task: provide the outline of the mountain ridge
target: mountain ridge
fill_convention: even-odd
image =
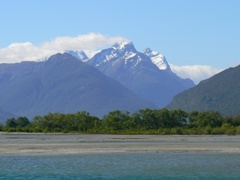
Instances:
[[[89,112],[94,115],[101,116],[113,110],[126,110],[133,112],[143,108],[155,108],[154,105],[140,98],[135,94],[119,83],[108,77],[93,67],[81,61],[67,53],[61,54],[59,53],[52,56],[46,61],[42,62],[24,62],[16,64],[4,65],[0,65],[0,95],[0,107],[7,111],[15,114],[19,116],[25,116],[32,117],[38,115],[43,115],[52,112],[70,113],[84,110]]]
[[[183,79],[179,77],[171,71],[170,67],[166,60],[164,56],[159,53],[153,51],[148,48],[144,52],[146,53],[139,52],[136,50],[132,42],[129,43],[119,44],[109,48],[103,50],[96,54],[85,62],[95,67],[108,76],[118,81],[141,97],[149,101],[154,102],[159,108],[163,108],[170,102],[174,95],[190,87],[194,87],[194,82],[188,79]]]
[[[240,107],[239,103],[240,99],[240,91],[239,93],[240,83],[239,81],[240,77],[240,65],[233,68],[229,68],[207,79],[202,81],[194,87],[182,92],[174,97],[172,101],[167,107],[169,109],[173,109],[180,108],[186,111],[190,111],[194,110],[201,111],[219,111],[223,115],[234,115],[232,116],[238,115],[240,111]]]

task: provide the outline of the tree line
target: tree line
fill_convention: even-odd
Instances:
[[[15,132],[39,132],[50,133],[54,132],[69,133],[97,133],[126,134],[240,134],[240,115],[234,117],[230,116],[224,117],[218,112],[214,111],[203,112],[193,111],[188,113],[180,109],[176,110],[168,110],[166,109],[154,110],[146,108],[148,109],[142,109],[132,114],[127,111],[121,111],[117,110],[109,112],[109,113],[101,118],[96,117],[85,111],[70,114],[56,113],[49,113],[43,116],[36,116],[30,121],[25,117],[11,118],[7,119],[5,125],[0,126],[0,131]]]

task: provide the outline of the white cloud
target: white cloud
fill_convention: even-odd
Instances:
[[[108,37],[101,34],[94,33],[90,33],[85,35],[80,35],[76,37],[67,37],[69,36],[55,38],[53,41],[47,42],[42,44],[41,47],[45,49],[56,50],[60,50],[64,51],[65,50],[93,50],[105,47],[111,45],[118,42],[119,43],[121,43],[128,40],[124,38],[116,36],[117,37]]]
[[[178,66],[171,64],[170,65],[170,66],[173,72],[174,72],[179,76],[183,78],[189,78],[191,79],[197,84],[202,80],[206,79],[222,71],[222,69],[220,69],[205,65],[194,65]]]
[[[17,43],[13,43],[8,46],[8,47],[0,49],[0,63],[13,63],[23,61],[35,61],[42,58],[52,55],[56,53],[65,51],[66,50],[82,50],[95,51],[101,48],[103,48],[112,45],[116,43],[121,43],[126,41],[130,41],[125,38],[119,37],[121,36],[110,37],[97,33],[88,33],[90,34],[81,35],[74,37],[64,36],[66,37],[58,37],[54,39],[51,41],[45,42],[39,45],[35,45],[30,42]]]
[[[18,62],[22,60],[31,60],[36,58],[37,54],[42,54],[41,49],[40,49],[29,42],[25,42],[23,43],[13,43],[8,46],[8,47],[1,49],[0,50],[0,63],[5,63]]]

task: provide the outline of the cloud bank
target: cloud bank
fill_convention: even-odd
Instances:
[[[179,76],[183,78],[189,78],[191,79],[197,84],[202,80],[206,79],[222,71],[224,69],[220,69],[205,65],[192,65],[182,66],[178,66],[171,64],[170,65],[170,66],[173,72],[174,72]]]
[[[88,33],[90,34],[81,35],[74,37],[65,36],[63,37],[58,37],[54,39],[51,41],[45,42],[39,45],[35,45],[30,42],[17,43],[13,43],[8,46],[8,47],[0,49],[0,63],[14,63],[22,61],[35,61],[45,57],[47,57],[56,53],[65,51],[66,50],[87,50],[92,51],[112,45],[116,43],[122,43],[120,42],[130,41],[127,39],[119,36],[111,37],[96,33]]]

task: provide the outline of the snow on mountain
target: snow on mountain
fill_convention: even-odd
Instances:
[[[67,53],[71,55],[84,62],[85,62],[89,59],[93,57],[93,56],[99,52],[99,51],[83,50],[66,50],[62,52],[58,52],[61,53]],[[48,60],[50,56],[45,56],[45,57],[38,59],[37,62],[42,62]]]
[[[89,59],[89,63],[97,67],[98,67],[107,63],[107,64],[111,64],[111,63],[115,64],[118,63],[122,63],[126,65],[130,63],[131,65],[132,63],[132,67],[136,66],[139,60],[141,59],[138,53],[133,44],[133,43],[130,42],[126,43],[127,42],[119,44],[114,44],[111,48],[105,49],[96,54],[93,58]]]
[[[110,61],[115,59],[116,58],[123,58],[125,60],[125,64],[127,64],[127,61],[131,59],[137,55],[137,52],[133,44],[133,43],[129,42],[131,43],[127,43],[117,44],[113,45],[112,48],[108,49],[111,51],[109,55],[108,53],[105,54],[106,60]]]
[[[65,52],[77,58],[82,61],[86,61],[88,58],[88,56],[86,55],[84,51],[76,51],[69,50],[65,51]]]
[[[170,67],[164,56],[164,55],[161,54],[155,51],[153,51],[149,48],[147,48],[143,50],[143,53],[149,57],[150,57],[151,61],[161,70],[168,70]]]
[[[168,63],[164,55],[160,54],[159,52],[153,51],[149,48],[144,49],[142,53],[137,51],[134,46],[132,42],[123,42],[125,43],[118,44],[114,44],[111,48],[107,49],[101,51],[101,59],[99,56],[97,59],[98,63],[95,63],[95,66],[99,66],[103,63],[105,63],[109,61],[116,63],[116,61],[124,61],[125,66],[126,65],[130,63],[132,68],[136,67],[141,61],[147,61],[150,59],[153,64],[157,66],[159,70],[164,70],[172,72]],[[148,60],[147,56],[148,57],[150,58]]]
[[[115,50],[119,51],[117,52],[127,51],[132,50],[130,51],[136,52],[136,50],[132,42],[124,42],[120,44],[118,43],[114,44],[112,48]]]
[[[86,55],[89,59],[91,58],[96,54],[100,52],[100,51],[87,50],[83,50]]]

